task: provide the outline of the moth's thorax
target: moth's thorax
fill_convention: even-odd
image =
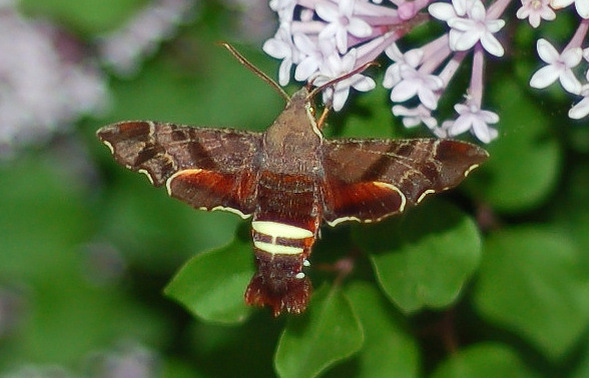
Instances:
[[[320,157],[323,138],[316,124],[307,99],[308,92],[305,88],[295,93],[285,109],[263,136],[263,151],[261,168],[277,173],[290,174],[307,174],[315,176],[320,170]]]
[[[314,117],[307,99],[308,90],[304,89],[295,93],[283,111],[271,126],[265,133],[265,142],[268,148],[278,148],[286,143],[293,144],[318,145],[322,138],[321,134],[317,128]]]

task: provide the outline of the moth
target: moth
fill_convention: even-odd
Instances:
[[[312,102],[314,93],[304,86],[288,99],[286,107],[270,127],[262,133],[223,128],[194,127],[150,121],[125,121],[102,127],[97,133],[98,138],[109,147],[116,161],[132,171],[144,173],[154,186],[165,186],[169,195],[187,203],[197,209],[210,211],[221,210],[232,212],[245,219],[251,218],[251,236],[257,270],[245,291],[245,302],[250,305],[271,307],[275,317],[283,312],[300,313],[306,309],[312,289],[311,283],[305,272],[322,222],[334,226],[346,221],[377,222],[419,204],[426,196],[455,187],[475,168],[488,158],[485,150],[473,144],[447,139],[325,139],[315,116]]]

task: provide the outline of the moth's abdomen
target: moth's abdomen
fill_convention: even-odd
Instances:
[[[245,299],[249,305],[270,306],[276,316],[282,312],[299,313],[306,309],[312,288],[311,283],[303,270],[309,265],[308,258],[316,238],[321,212],[319,205],[320,200],[317,196],[318,191],[313,190],[315,185],[309,178],[303,176],[297,177],[274,175],[274,184],[258,185],[258,206],[252,222],[252,235],[257,271],[246,290]]]
[[[302,270],[309,265],[307,258],[315,239],[315,231],[300,227],[268,220],[253,220],[252,225],[252,235],[256,264],[258,271],[252,279],[246,291],[245,298],[247,303],[251,305],[263,306],[267,305],[272,307],[275,317],[282,312],[299,313],[305,310],[312,288],[310,281]]]

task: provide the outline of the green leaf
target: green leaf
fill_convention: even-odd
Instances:
[[[314,377],[335,363],[355,353],[361,348],[363,340],[363,334],[361,326],[348,301],[338,286],[330,287],[325,285],[315,292],[305,313],[301,315],[289,318],[286,328],[280,338],[274,361],[276,370],[281,377]]]
[[[531,342],[547,356],[555,359],[565,354],[587,327],[589,318],[589,280],[580,267],[580,257],[573,243],[565,235],[549,228],[536,225],[507,229],[490,236],[487,241],[479,278],[473,294],[475,304],[482,317],[493,323],[503,326]]]
[[[478,266],[481,252],[481,242],[476,224],[471,218],[449,203],[434,199],[417,208],[411,210],[400,218],[388,220],[375,225],[356,227],[354,236],[358,246],[369,253],[379,283],[388,297],[406,313],[414,312],[424,307],[443,307],[452,303],[457,297],[466,281]]]
[[[550,133],[551,124],[536,100],[526,96],[516,84],[509,80],[498,81],[493,96],[500,105],[501,115],[501,126],[499,138],[487,148],[490,154],[489,159],[467,184],[471,191],[497,211],[513,213],[528,210],[540,204],[554,188],[560,171],[562,152],[555,136]]]
[[[165,289],[165,294],[179,302],[196,316],[206,321],[218,323],[234,324],[244,322],[252,311],[245,304],[243,296],[248,283],[254,273],[254,269],[251,243],[237,237],[233,242],[224,247],[199,254],[194,257],[184,265]]]
[[[123,167],[115,164],[111,156],[107,156],[115,173],[120,175],[120,179],[114,181],[109,191],[105,193],[108,197],[101,209],[102,217],[100,234],[102,238],[108,240],[119,247],[133,264],[147,270],[168,274],[174,271],[184,262],[197,253],[230,243],[233,239],[239,219],[236,215],[221,211],[211,212],[199,211],[178,200],[170,198],[162,188],[154,188],[143,175],[128,171]]]
[[[276,319],[271,318],[271,310],[265,309],[253,313],[246,325],[229,327],[224,325],[200,322],[192,322],[189,329],[183,335],[190,344],[190,363],[207,373],[207,377],[276,377],[272,362],[278,340],[284,328],[286,321],[286,315]]]
[[[364,282],[356,281],[346,286],[345,293],[350,300],[354,311],[359,317],[365,336],[363,348],[356,357],[358,369],[348,376],[359,378],[365,377],[367,378],[393,376],[398,378],[407,377],[414,377],[418,376],[419,352],[417,342],[409,333],[403,318],[400,314],[393,312],[390,304],[374,285]]]
[[[513,378],[522,377],[526,378],[535,376],[525,365],[514,351],[509,347],[504,345],[492,343],[481,343],[461,350],[452,355],[439,366],[432,375],[432,378],[467,378],[508,377]]]
[[[559,225],[563,231],[569,233],[578,246],[581,251],[589,251],[589,217],[589,192],[587,189],[589,186],[589,165],[585,162],[580,161],[574,169],[570,169],[566,188],[561,188],[558,204],[555,204],[554,209],[555,223]],[[584,270],[589,276],[589,253],[582,253]]]
[[[574,373],[570,375],[570,377],[577,378],[585,378],[589,377],[589,342],[588,344],[589,339],[585,333],[584,343],[581,354],[581,358],[579,360],[576,365],[578,367],[574,371]]]

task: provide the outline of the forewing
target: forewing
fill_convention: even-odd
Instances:
[[[229,129],[199,128],[147,121],[119,122],[102,128],[97,133],[100,140],[109,147],[116,161],[131,170],[146,174],[151,182],[156,186],[166,185],[169,194],[199,209],[214,210],[219,209],[233,211],[244,217],[252,214],[254,206],[253,197],[257,167],[257,158],[261,143],[261,134],[257,133]]]
[[[324,149],[324,167],[326,175],[324,219],[332,225],[349,220],[365,222],[373,222],[401,212],[409,205],[416,205],[427,195],[449,189],[459,184],[469,172],[487,159],[488,155],[485,150],[475,145],[463,142],[445,139],[368,140],[343,139],[339,140],[325,140]]]

